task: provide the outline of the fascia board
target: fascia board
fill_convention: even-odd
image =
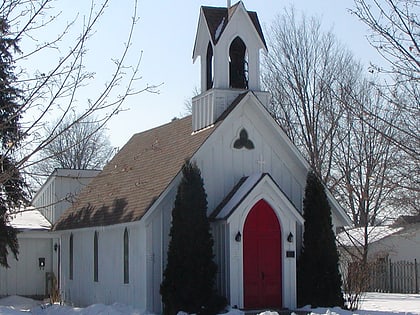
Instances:
[[[264,174],[262,177],[247,193],[225,218],[221,218],[217,220],[225,220],[229,223],[232,219],[236,209],[237,209],[242,205],[252,204],[255,200],[257,196],[262,195],[259,193],[267,190],[262,188],[265,186],[269,186],[274,193],[277,198],[277,202],[281,202],[280,207],[282,211],[287,210],[296,221],[303,225],[304,224],[304,220],[302,216],[290,201],[284,194],[278,186],[268,174]],[[271,206],[276,207],[276,204]],[[269,202],[272,200],[266,200]]]
[[[194,63],[198,57],[199,56],[204,53],[202,52],[204,51],[198,51],[199,47],[202,46],[199,40],[200,38],[203,42],[203,33],[207,35],[208,39],[212,44],[213,46],[212,40],[210,34],[210,30],[209,30],[203,10],[201,7],[200,12],[198,24],[197,31],[195,39],[192,58]],[[207,46],[204,48],[202,49],[207,49]]]

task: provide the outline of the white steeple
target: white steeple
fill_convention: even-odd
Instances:
[[[205,7],[201,8],[193,55],[194,62],[199,56],[201,60],[201,94],[194,98],[192,103],[193,117],[193,130],[197,131],[214,123],[217,119],[238,96],[248,90],[253,91],[265,106],[268,102],[268,93],[260,91],[260,50],[268,50],[256,12],[248,12],[241,1],[232,6],[231,1],[227,1],[227,8]]]

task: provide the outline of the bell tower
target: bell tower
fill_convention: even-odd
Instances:
[[[201,94],[193,98],[192,102],[193,122],[193,130],[198,131],[215,123],[219,117],[239,95],[247,91],[252,91],[266,107],[269,101],[269,93],[261,91],[260,84],[260,50],[268,50],[256,12],[247,11],[242,1],[232,6],[228,0],[226,8],[214,7],[201,7],[193,54],[194,63],[200,56],[201,64]]]

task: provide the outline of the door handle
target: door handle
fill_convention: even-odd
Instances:
[[[263,281],[265,277],[265,276],[264,272],[261,272],[261,277]]]

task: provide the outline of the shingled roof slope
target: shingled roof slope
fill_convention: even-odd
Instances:
[[[218,40],[226,27],[228,23],[229,19],[232,15],[239,3],[230,8],[220,7],[215,7],[203,6],[202,9],[214,44],[217,44]],[[267,46],[262,30],[261,26],[258,19],[257,13],[253,11],[247,11],[250,18],[258,34],[263,42],[265,47]]]
[[[135,134],[119,152],[79,195],[77,201],[71,208],[67,210],[55,225],[54,230],[62,230],[98,226],[103,226],[140,220],[153,203],[167,187],[178,173],[186,159],[193,155],[213,131],[215,127],[204,130],[194,134],[191,133],[192,127],[191,116],[189,116],[141,133]]]

